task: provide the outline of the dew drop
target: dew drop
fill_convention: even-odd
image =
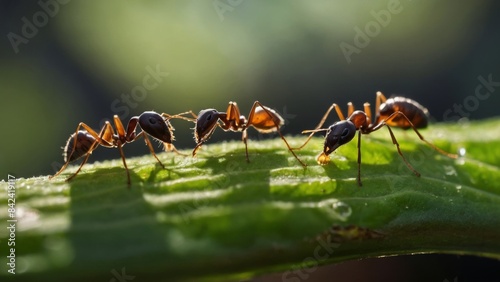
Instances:
[[[462,147],[458,149],[458,157],[455,162],[457,163],[455,164],[461,165],[465,164],[465,160],[466,150],[464,147]]]
[[[460,149],[459,147],[458,153],[459,157],[464,157],[466,153],[466,149],[462,147]]]
[[[347,204],[338,200],[339,199],[327,199],[329,200],[322,201],[317,204],[318,207],[325,208],[328,212],[329,214],[338,219],[342,221],[345,221],[352,213],[352,208]]]
[[[453,166],[444,166],[445,172],[446,175],[451,176],[457,176],[457,173]]]
[[[332,207],[342,221],[345,221],[352,213],[352,209],[350,206],[343,202],[342,202],[339,201],[332,204]]]

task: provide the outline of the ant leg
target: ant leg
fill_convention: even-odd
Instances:
[[[371,104],[367,102],[363,104],[364,108],[364,111],[367,116],[369,120],[369,123],[373,122],[372,121],[372,115],[370,105]]]
[[[358,151],[358,176],[357,178],[359,187],[360,186],[362,186],[361,177],[361,172],[360,174],[361,168],[361,130],[358,130],[358,147],[357,145]]]
[[[154,151],[154,149],[151,142],[148,137],[147,134],[144,134],[144,131],[140,131],[142,132],[138,134],[134,140],[142,136],[144,138],[145,142],[149,149],[151,154],[153,155],[158,162],[162,167],[164,170],[165,168],[165,167],[162,163],[157,156]]]
[[[382,121],[383,117],[380,117],[380,105],[386,102],[387,100],[387,98],[385,98],[384,94],[381,93],[383,92],[377,91],[377,97],[375,100],[375,116],[374,121],[375,119],[375,124],[379,124],[383,122]]]
[[[125,168],[127,176],[127,183],[129,190],[130,188],[131,182],[130,177],[130,173],[127,166],[124,153],[123,152],[122,145],[120,141],[119,141],[117,146],[119,150],[123,164]]]
[[[392,131],[390,126],[384,123],[384,124],[388,129],[392,139],[393,144],[396,145],[398,153],[402,158],[409,169],[418,177],[420,177],[420,173],[414,169],[411,165],[406,159],[402,153],[400,149],[399,144],[396,139]]]
[[[375,111],[376,116],[378,116],[380,111],[380,106],[381,104],[386,102],[387,99],[386,98],[383,94],[382,92],[378,91],[376,94],[376,102]]]
[[[49,180],[57,176],[63,171],[65,170],[69,163],[69,161],[66,161],[64,165],[60,168],[60,170],[53,175],[49,176],[48,178]]]
[[[190,110],[185,112],[173,115],[162,113],[161,116],[165,118],[166,120],[175,119],[173,118],[181,119],[192,122],[195,122],[197,115]],[[194,118],[190,118],[183,116],[187,114],[189,114]]]
[[[345,120],[345,118],[337,104],[333,103],[326,112],[314,130],[306,130],[301,133],[311,133],[303,144],[299,147],[291,148],[291,150],[299,150],[303,148],[310,140],[313,137],[314,133],[321,131],[325,131],[326,129],[324,130],[320,129],[323,125],[329,115],[331,111],[331,110],[335,109],[336,112],[340,120]]]
[[[203,144],[203,142],[199,142],[201,143],[198,143],[195,147],[192,152],[192,157],[195,157],[197,153],[197,152]]]
[[[196,123],[197,115],[190,110],[185,112],[173,115],[171,115],[164,113],[161,114],[162,117],[166,119],[165,120],[173,138],[173,133],[174,129],[172,125],[168,122],[171,119],[177,118]],[[179,155],[184,156],[188,156],[188,154],[185,154],[178,151],[173,144],[169,143],[164,143],[165,150],[172,151]],[[189,114],[194,117],[192,118],[184,117],[185,114]],[[198,145],[193,152],[192,155],[194,157],[196,153],[196,149],[200,147]]]
[[[185,154],[178,151],[172,143],[165,143],[164,141],[164,146],[166,151],[170,151],[174,152],[179,155],[184,156],[188,156],[188,154]]]
[[[260,106],[267,114],[271,119],[272,120],[279,135],[286,145],[288,149],[299,163],[305,168],[307,165],[301,161],[292,149],[287,141],[284,137],[279,128],[281,124],[278,124],[269,110],[259,102],[255,101],[253,105],[249,115],[247,124],[243,130],[245,135],[246,135],[246,130],[247,126],[251,125],[252,123],[253,117],[257,106]],[[248,158],[248,151],[247,153],[247,160]],[[246,141],[245,142],[244,140],[245,144],[246,146]]]
[[[121,121],[118,115],[114,115],[114,117],[113,117],[116,130],[116,132],[118,135],[119,139],[124,139],[122,138],[126,137],[127,132],[126,132],[122,122]],[[111,132],[108,132],[112,135],[114,135],[114,131],[111,127]],[[106,139],[111,140],[111,136],[108,138],[110,139],[106,138]],[[128,128],[127,129],[128,131]]]
[[[126,159],[122,147],[124,145],[121,140],[129,140],[135,130],[135,123],[133,126],[130,120],[127,126],[127,132],[125,129],[118,115],[114,115],[113,118],[116,129],[116,134],[112,126],[108,122],[106,123],[107,127],[104,134],[103,138],[110,141],[114,139],[116,135],[117,135],[118,139],[116,143],[113,147],[118,147],[120,154],[127,176],[127,184],[130,189],[131,182],[130,177],[130,173],[128,167],[126,163]],[[134,120],[136,123],[136,119],[132,118],[131,121]]]
[[[380,106],[381,104],[386,102],[387,99],[386,98],[382,93],[383,92],[378,91],[376,94],[375,114],[375,118],[374,116],[375,121],[372,123],[377,124],[378,124],[382,123],[382,119],[384,119],[380,117]],[[365,111],[366,113],[366,108]]]
[[[348,102],[347,106],[348,104],[348,107],[347,116],[351,116],[351,115],[354,111],[354,106],[352,102]]]
[[[247,162],[250,162],[249,158],[247,142],[248,138],[247,129],[248,128],[243,129],[242,134],[242,140],[245,145],[246,158]]]
[[[129,168],[127,166],[125,156],[122,147],[124,145],[121,140],[125,139],[126,140],[130,139],[131,134],[135,131],[135,126],[131,126],[131,121],[127,126],[127,132],[125,129],[118,115],[114,115],[113,120],[114,118],[114,123],[116,128],[116,132],[118,136],[118,138],[116,146],[119,150],[120,154],[127,176],[127,182],[129,189],[131,184]],[[104,138],[111,140],[115,136],[115,132],[111,126],[109,126]],[[130,131],[132,127],[134,130]]]
[[[133,116],[129,121],[127,126],[127,130],[125,134],[125,138],[126,142],[132,142],[136,140],[142,134],[142,130],[137,136],[136,134],[136,130],[139,118],[138,116]]]
[[[245,120],[241,119],[241,115],[240,110],[236,102],[229,102],[229,103],[225,113],[226,114],[225,118],[224,116],[219,116],[220,120],[222,120],[225,125],[223,125],[227,128],[230,128],[232,124],[238,128],[245,126]],[[251,112],[253,112],[255,107],[255,102],[252,108]]]
[[[459,155],[449,153],[439,148],[425,139],[419,132],[417,129],[411,122],[405,114],[399,111],[393,113],[379,124],[379,125],[375,126],[372,131],[374,131],[381,127],[384,123],[393,119],[398,116],[401,116],[406,119],[414,131],[420,139],[436,151],[450,158],[456,159]]]

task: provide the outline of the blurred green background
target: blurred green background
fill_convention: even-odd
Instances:
[[[236,101],[246,116],[254,100],[258,100],[283,114],[288,123],[283,132],[287,134],[299,134],[302,130],[314,127],[330,103],[336,102],[344,107],[349,100],[359,107],[366,101],[374,103],[375,93],[379,89],[388,95],[397,94],[416,99],[428,108],[435,120],[441,121],[445,111],[463,103],[465,98],[474,94],[480,76],[492,75],[494,81],[500,81],[500,36],[499,3],[492,1],[464,1],[458,5],[451,1],[333,1],[71,1],[66,3],[46,0],[44,6],[36,2],[2,1],[0,13],[2,34],[0,76],[2,109],[0,149],[0,171],[22,177],[54,173],[53,163],[62,163],[61,148],[81,120],[97,130],[103,122],[117,113],[125,123],[132,116],[147,110],[170,113],[215,108],[224,111],[230,99]],[[500,96],[497,91],[486,100],[480,102],[474,111],[467,112],[471,120],[497,115]],[[178,148],[192,148],[194,144],[190,128],[194,126],[183,121],[174,121]],[[126,156],[147,154],[148,150],[140,141],[125,147]],[[99,148],[89,161],[119,157],[118,151]],[[347,59],[340,46],[346,43],[356,48],[355,36],[363,45]],[[147,81],[149,90],[140,92],[149,69],[160,71],[158,78]],[[216,132],[212,141],[241,138],[239,134]],[[356,28],[361,29],[369,41],[360,39]],[[255,139],[257,134],[251,129],[250,137]]]
[[[245,0],[185,1],[11,1],[0,2],[0,28],[3,38],[0,42],[0,84],[1,106],[0,171],[3,179],[9,173],[19,178],[50,174],[62,163],[61,148],[81,120],[97,130],[104,121],[117,113],[125,123],[133,116],[149,110],[173,114],[190,110],[197,111],[207,108],[225,110],[229,101],[237,101],[245,116],[256,99],[273,108],[285,117],[287,124],[283,130],[284,134],[299,134],[302,130],[313,128],[329,105],[334,102],[344,107],[349,100],[359,107],[366,101],[374,103],[375,92],[379,90],[388,95],[397,94],[413,98],[427,107],[435,121],[455,121],[459,118],[480,119],[499,115],[500,86],[485,100],[473,100],[480,76],[500,82],[500,1],[388,1],[253,1]],[[183,121],[172,121],[176,128],[177,148],[186,149],[194,147],[190,125]],[[130,156],[147,154],[148,150],[141,141],[126,146],[125,155]],[[91,161],[120,157],[118,151],[99,148],[92,156]],[[211,141],[241,138],[239,134],[217,131]],[[355,52],[346,57],[341,48],[347,44]],[[465,106],[464,114],[454,112],[459,105]],[[249,137],[258,138],[254,130]]]

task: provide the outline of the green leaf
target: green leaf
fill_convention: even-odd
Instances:
[[[245,162],[244,144],[238,141],[204,145],[196,158],[164,153],[158,155],[168,169],[162,169],[151,155],[127,159],[133,182],[131,188],[127,189],[125,172],[120,159],[87,165],[70,183],[63,181],[78,168],[71,166],[60,176],[52,180],[42,176],[14,181],[17,216],[15,239],[16,275],[12,276],[5,269],[0,272],[2,280],[19,276],[27,279],[68,281],[96,279],[111,281],[123,275],[136,281],[178,279],[242,279],[270,271],[290,271],[283,274],[284,281],[296,281],[297,275],[292,271],[305,267],[360,258],[417,253],[433,253],[470,254],[500,259],[500,119],[493,119],[479,122],[434,125],[420,132],[432,143],[449,152],[465,152],[464,156],[454,160],[440,154],[430,148],[411,131],[395,130],[402,152],[422,176],[417,178],[404,164],[385,129],[362,137],[362,188],[357,185],[357,155],[356,140],[338,149],[329,165],[323,166],[316,165],[315,157],[322,149],[322,138],[315,138],[297,155],[309,165],[304,170],[288,151],[281,139],[249,140],[250,163]],[[0,235],[2,250],[8,250],[9,229],[2,228]],[[292,145],[301,145],[305,136],[287,138]],[[8,203],[7,182],[2,182],[5,192],[0,195],[1,202]],[[5,205],[0,211],[1,222],[7,222],[9,214]],[[8,260],[4,254],[0,260],[5,268]]]

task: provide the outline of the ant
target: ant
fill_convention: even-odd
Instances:
[[[175,139],[172,131],[174,130],[168,120],[172,118],[182,118],[183,113],[173,116],[163,113],[161,115],[153,111],[147,111],[138,116],[133,117],[129,120],[126,131],[118,116],[114,115],[113,119],[116,131],[108,120],[98,133],[81,121],[74,132],[68,139],[63,150],[63,155],[65,163],[57,173],[49,177],[50,179],[60,174],[66,168],[68,164],[84,156],[86,156],[75,173],[65,180],[69,181],[76,176],[87,161],[91,153],[96,149],[98,145],[109,148],[118,148],[127,174],[127,183],[129,187],[131,183],[130,175],[122,148],[126,144],[134,141],[143,136],[145,141],[151,153],[163,168],[165,167],[158,158],[155,153],[151,142],[148,137],[148,135],[164,144],[165,149],[183,155],[175,149],[172,143]],[[136,134],[136,127],[140,127],[141,132]]]
[[[396,145],[397,151],[409,169],[419,178],[420,173],[414,169],[401,152],[399,145],[392,131],[391,126],[407,129],[412,128],[419,138],[431,147],[438,152],[451,158],[457,158],[457,155],[448,153],[429,142],[420,134],[417,128],[425,128],[428,124],[428,110],[417,102],[411,99],[403,97],[395,97],[387,99],[380,91],[376,93],[376,107],[375,122],[371,121],[371,112],[369,103],[364,103],[364,111],[358,110],[355,111],[352,103],[348,102],[348,118],[346,119],[337,105],[334,102],[327,111],[315,129],[302,131],[302,134],[311,133],[303,145],[293,149],[298,150],[304,147],[316,132],[326,131],[323,151],[317,157],[318,164],[325,165],[330,161],[329,155],[339,147],[349,142],[354,138],[356,131],[358,131],[358,174],[357,178],[359,186],[362,186],[360,170],[361,164],[361,134],[369,134],[385,126],[389,131],[393,144]],[[333,108],[334,108],[340,120],[327,128],[321,128]]]
[[[277,112],[270,108],[263,105],[259,102],[255,101],[247,118],[241,114],[236,102],[229,102],[226,112],[220,112],[214,109],[206,109],[199,112],[198,116],[191,112],[192,115],[196,118],[196,122],[194,134],[194,139],[197,144],[192,153],[193,158],[199,149],[212,135],[217,126],[221,128],[225,131],[242,132],[242,140],[245,145],[247,163],[249,161],[249,157],[247,143],[248,136],[247,129],[252,126],[261,133],[268,133],[277,132],[297,161],[304,167],[306,166],[297,156],[292,150],[288,143],[280,131],[280,127],[284,124],[284,120]]]

